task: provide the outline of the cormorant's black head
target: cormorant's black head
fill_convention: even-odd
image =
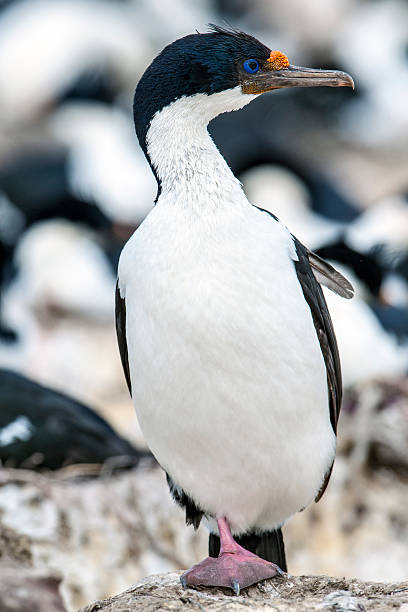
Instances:
[[[292,66],[285,55],[278,51],[273,51],[253,37],[243,32],[226,30],[216,26],[211,26],[212,31],[204,34],[193,34],[180,39],[167,46],[155,59],[142,76],[136,90],[134,102],[134,116],[136,129],[140,144],[146,153],[146,135],[153,116],[162,109],[183,96],[190,97],[196,94],[207,94],[208,96],[229,90],[238,90],[234,103],[231,98],[225,99],[225,109],[217,105],[212,118],[217,114],[242,107],[256,95],[278,88],[300,86],[354,86],[350,76],[343,72],[308,69]]]

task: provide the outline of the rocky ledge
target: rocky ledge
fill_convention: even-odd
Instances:
[[[79,612],[130,612],[134,610],[153,611],[214,611],[233,612],[242,610],[285,612],[320,610],[339,612],[357,612],[374,611],[378,612],[394,610],[408,612],[408,581],[400,583],[381,583],[365,582],[353,579],[334,578],[323,576],[288,576],[268,580],[247,589],[237,597],[225,589],[182,589],[179,580],[181,572],[172,572],[146,578],[124,592],[109,599],[98,601],[84,608]]]

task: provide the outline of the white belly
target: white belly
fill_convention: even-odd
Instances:
[[[127,335],[133,399],[143,433],[154,455],[177,484],[205,511],[213,516],[226,516],[236,534],[252,528],[267,529],[279,524],[313,500],[334,457],[335,438],[330,424],[325,366],[311,316],[296,275],[293,260],[293,244],[286,230],[267,216],[251,207],[232,213],[218,211],[206,224],[191,217],[187,220],[184,210],[169,211],[157,206],[124,249],[119,268],[120,289],[127,305]]]

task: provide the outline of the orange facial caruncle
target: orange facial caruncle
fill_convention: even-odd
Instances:
[[[271,51],[270,56],[267,60],[268,63],[270,63],[270,68],[274,70],[280,70],[286,68],[288,68],[290,64],[288,59],[286,55],[278,50],[273,50],[275,51]]]

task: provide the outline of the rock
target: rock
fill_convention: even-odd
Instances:
[[[0,524],[0,612],[44,612],[67,612],[59,591],[61,577],[54,572],[47,570],[37,570],[32,567],[32,557],[29,539],[10,528]]]
[[[95,599],[107,597],[124,589],[149,574],[187,567],[205,555],[208,537],[204,527],[198,534],[185,526],[183,514],[169,495],[164,472],[148,464],[118,476],[84,479],[81,469],[86,473],[86,466],[72,466],[58,472],[43,474],[22,470],[0,469],[0,557],[14,558],[22,567],[32,567],[48,575],[62,576],[60,589],[66,608],[72,611]]]
[[[66,612],[66,608],[59,592],[59,586],[61,581],[60,577],[45,572],[32,569],[24,569],[13,567],[5,568],[0,564],[0,611],[5,612]]]
[[[14,530],[0,523],[0,561],[2,564],[9,563],[14,563],[27,566],[32,566],[32,558],[29,539],[24,535],[19,534]]]
[[[303,612],[315,610],[325,610],[335,612],[387,612],[391,609],[408,611],[408,582],[390,584],[362,582],[354,579],[334,578],[323,576],[290,576],[270,579],[243,591],[237,598],[229,590],[217,588],[183,589],[179,581],[180,571],[148,577],[124,592],[109,599],[96,602],[84,608],[79,612],[129,612],[140,610],[144,612],[161,611],[198,611],[208,610],[212,612],[221,611],[237,612],[242,610],[284,612]]]

